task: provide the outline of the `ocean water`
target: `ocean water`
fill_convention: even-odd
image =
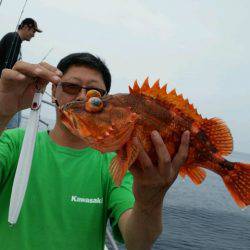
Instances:
[[[183,182],[179,177],[176,181],[165,197],[163,214],[164,222],[164,228],[163,232],[154,245],[153,250],[177,250],[238,250],[250,250],[250,208],[242,210],[236,205],[225,187],[221,178],[217,175],[211,172],[207,171],[207,177],[203,183],[199,186],[194,185],[188,178]],[[250,163],[250,154],[233,153],[228,159],[234,161]],[[119,245],[119,249],[125,249],[124,246]]]

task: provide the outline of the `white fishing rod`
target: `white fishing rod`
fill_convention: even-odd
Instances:
[[[15,225],[19,216],[24,198],[28,183],[32,161],[33,157],[34,149],[39,123],[41,109],[41,105],[44,89],[39,89],[37,85],[37,90],[32,101],[30,115],[28,120],[26,129],[23,141],[18,163],[14,179],[10,201],[8,221],[11,225]],[[52,50],[51,48],[46,55],[42,60],[43,62],[46,58]]]

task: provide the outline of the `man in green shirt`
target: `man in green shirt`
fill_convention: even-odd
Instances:
[[[120,187],[115,186],[109,172],[109,164],[115,153],[103,154],[85,145],[83,141],[73,135],[62,123],[58,109],[55,127],[50,131],[39,132],[37,136],[29,181],[20,215],[17,224],[13,227],[9,227],[7,221],[10,195],[24,134],[24,130],[18,129],[4,131],[7,123],[16,112],[30,107],[36,87],[35,81],[40,87],[45,87],[48,82],[52,82],[53,101],[59,106],[75,100],[81,100],[85,98],[87,89],[97,89],[102,94],[109,92],[111,83],[111,75],[105,64],[98,58],[88,53],[76,53],[63,58],[56,68],[44,62],[39,64],[32,64],[25,62],[17,62],[13,68],[4,70],[0,82],[0,227],[0,243],[1,249],[9,250],[20,249],[31,250],[46,249],[103,249],[104,244],[106,223],[109,217],[116,240],[125,242],[127,249],[150,249],[162,230],[162,212],[163,200],[166,192],[177,177],[179,168],[184,163],[188,150],[189,132],[184,132],[178,154],[171,160],[168,152],[158,132],[154,131],[152,135],[152,140],[158,155],[158,165],[154,166],[138,140],[134,139],[135,145],[140,148],[138,159],[144,170],[133,167],[126,175]]]

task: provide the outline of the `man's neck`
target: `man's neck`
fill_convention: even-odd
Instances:
[[[50,131],[49,135],[53,141],[57,144],[61,146],[68,147],[75,149],[82,149],[88,146],[79,138],[74,135],[58,121],[57,120],[55,127]]]

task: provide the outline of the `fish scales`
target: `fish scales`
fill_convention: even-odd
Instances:
[[[64,125],[74,134],[83,140],[87,145],[103,152],[109,152],[114,151],[118,153],[112,161],[110,168],[114,181],[119,186],[127,170],[135,163],[139,150],[133,145],[132,140],[134,136],[138,137],[147,153],[155,164],[157,163],[157,155],[151,140],[150,134],[154,130],[158,130],[172,158],[174,157],[179,147],[182,133],[188,129],[190,132],[190,140],[188,157],[184,165],[180,167],[179,175],[184,178],[187,176],[197,185],[201,184],[206,177],[206,173],[205,169],[212,171],[221,176],[228,190],[237,204],[241,207],[249,206],[250,202],[250,164],[235,162],[230,162],[223,157],[232,153],[233,147],[233,140],[230,131],[224,122],[218,118],[203,118],[189,101],[181,95],[177,95],[176,91],[166,92],[166,86],[160,87],[158,81],[150,88],[147,78],[141,88],[136,81],[129,94],[121,94],[109,95],[102,97],[96,93],[89,94],[84,101],[76,103],[70,103],[60,108]],[[92,98],[100,98],[100,107],[96,107],[96,102],[92,102]],[[141,167],[137,161],[137,167]]]

